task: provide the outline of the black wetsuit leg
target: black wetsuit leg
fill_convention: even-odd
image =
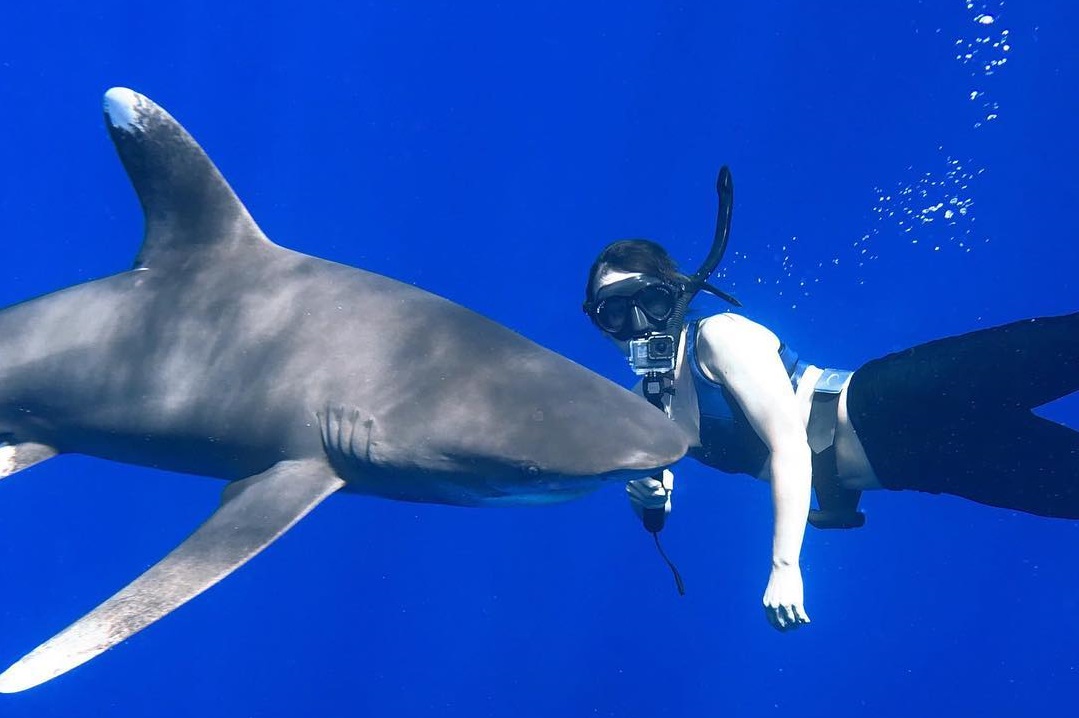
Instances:
[[[927,343],[869,362],[854,373],[847,395],[848,414],[879,479],[886,488],[954,494],[982,503],[1046,516],[1079,518],[1079,432],[1031,414],[1033,408],[1079,390],[1079,312],[1063,316],[1031,319]]]

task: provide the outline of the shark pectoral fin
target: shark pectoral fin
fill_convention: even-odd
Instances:
[[[0,480],[44,461],[57,455],[58,451],[51,446],[30,442],[10,443],[0,445]]]
[[[175,609],[227,576],[275,540],[324,499],[345,484],[323,460],[282,461],[265,472],[230,484],[225,490],[220,508],[187,539],[158,563],[94,610],[28,654],[0,675],[0,693],[11,693],[31,688],[73,669],[122,641]]]

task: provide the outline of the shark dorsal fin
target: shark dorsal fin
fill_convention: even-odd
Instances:
[[[145,237],[134,266],[142,268],[184,264],[194,256],[212,252],[216,257],[271,244],[211,160],[186,130],[162,108],[144,96],[126,88],[112,88],[105,95],[104,109],[109,132],[145,212]]]

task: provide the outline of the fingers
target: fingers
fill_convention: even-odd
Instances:
[[[807,624],[811,622],[807,614],[804,609],[801,605],[794,605],[793,609],[795,613],[796,622],[800,625]]]
[[[774,628],[782,632],[793,630],[810,623],[810,619],[801,605],[796,605],[765,606],[766,618]]]
[[[804,601],[803,585],[799,568],[795,565],[775,564],[773,568],[764,596],[763,602],[767,618],[770,624],[779,631],[788,631],[809,623],[810,620],[803,607]]]
[[[644,508],[663,508],[668,499],[668,493],[660,482],[653,479],[649,478],[627,482],[626,491],[631,501],[640,505]]]

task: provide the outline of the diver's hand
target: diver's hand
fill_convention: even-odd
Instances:
[[[669,514],[671,507],[671,491],[673,487],[673,473],[669,470],[664,470],[661,475],[663,480],[652,477],[628,481],[625,489],[631,506],[637,516],[643,520],[643,513],[645,509],[663,509],[665,514]]]
[[[773,627],[781,631],[792,630],[810,622],[803,605],[804,601],[803,582],[799,566],[795,565],[777,565],[773,567],[763,600],[766,617]]]

